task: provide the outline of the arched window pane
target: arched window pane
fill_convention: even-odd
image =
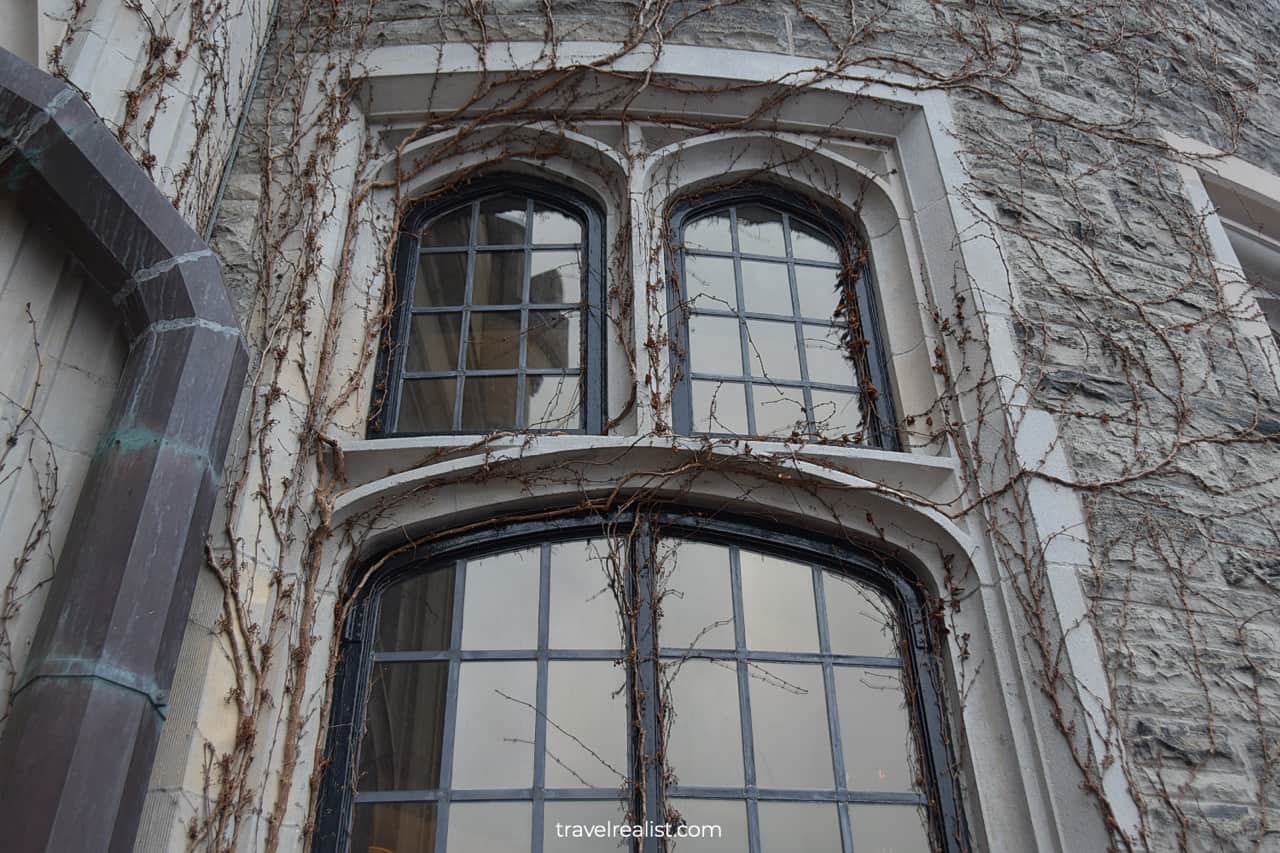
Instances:
[[[580,431],[602,427],[602,326],[598,312],[602,263],[598,247],[599,223],[595,209],[568,193],[562,210],[540,189],[527,194],[505,189],[476,194],[427,218],[414,237],[402,241],[401,253],[409,255],[398,266],[413,282],[400,282],[401,301],[388,352],[380,362],[383,374],[370,423],[375,434],[482,432],[498,430]]]
[[[791,559],[743,545],[685,540],[648,521],[634,543],[605,536],[534,544],[427,565],[388,584],[373,597],[366,650],[354,659],[362,679],[355,720],[334,730],[355,731],[359,746],[342,790],[353,790],[340,834],[349,847],[321,847],[339,853],[385,849],[488,851],[613,850],[624,838],[575,836],[567,825],[652,824],[678,819],[691,826],[714,825],[718,834],[677,841],[667,849],[924,850],[930,842],[931,793],[921,741],[910,659],[899,646],[901,608],[920,619],[918,608],[861,579],[807,559],[803,547]],[[628,780],[637,767],[661,777],[666,797],[653,802]]]
[[[873,358],[866,353],[865,332],[854,333],[858,349],[849,346],[847,311],[860,312],[866,300],[841,283],[844,266],[836,239],[804,218],[765,202],[727,203],[680,222],[676,279],[683,306],[684,336],[677,335],[682,362],[677,393],[688,407],[687,415],[677,406],[677,429],[716,435],[815,438],[861,442],[895,441],[890,431],[880,426],[890,410],[883,386],[870,395]],[[746,380],[737,390],[706,384],[713,380]],[[873,330],[875,324],[868,318],[862,327]]]

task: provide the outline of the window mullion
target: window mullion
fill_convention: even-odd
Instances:
[[[633,683],[631,692],[633,712],[639,716],[637,731],[643,739],[643,745],[636,749],[636,771],[643,776],[635,781],[636,793],[633,803],[639,824],[651,821],[656,824],[665,823],[662,780],[663,770],[658,759],[660,747],[658,668],[659,664],[655,592],[656,574],[654,563],[656,544],[654,521],[650,517],[640,525],[636,543],[632,550],[630,570],[636,619],[632,634],[637,647],[629,651],[635,664],[633,676],[638,683]],[[644,837],[639,845],[640,853],[659,853],[658,838]]]
[[[470,335],[470,310],[473,299],[474,282],[476,263],[476,248],[478,241],[478,222],[480,201],[471,202],[470,234],[467,255],[467,267],[462,310],[459,333],[459,348],[457,364],[457,374],[452,429],[456,432],[461,430],[461,421],[465,388],[465,358]]]
[[[440,796],[437,802],[435,850],[446,850],[451,797],[453,757],[457,717],[456,698],[458,694],[460,674],[460,653],[463,624],[463,609],[466,581],[466,561],[459,560],[454,569],[455,574],[452,606],[453,622],[451,626],[449,671],[445,707],[444,734],[441,749],[441,760],[439,784]]]
[[[754,744],[749,686],[750,675],[745,636],[744,611],[741,576],[741,562],[738,548],[731,546],[729,550],[731,583],[739,696],[739,707],[744,763],[744,787],[746,796],[747,826],[750,853],[760,853],[759,819],[758,812],[758,789],[754,759]]]
[[[830,741],[833,759],[832,763],[838,804],[838,810],[843,853],[852,853],[852,837],[848,806],[844,754],[835,685],[834,667],[832,661],[824,582],[824,571],[814,565],[811,569],[819,639],[819,650],[821,654],[825,697],[828,716]]]
[[[787,260],[786,268],[791,298],[797,349],[801,377],[803,402],[808,433],[812,437],[819,437],[819,432],[813,410],[812,392],[807,362],[807,355],[797,279],[791,233],[791,218],[789,214],[783,214],[783,229]]]
[[[730,227],[738,321],[740,334],[741,360],[747,419],[747,435],[757,435],[753,387],[751,382],[750,353],[751,344],[747,325],[744,316],[745,304],[737,221],[737,208],[733,206],[730,210]]]
[[[550,566],[551,545],[544,543],[540,549],[540,562],[536,689],[535,708],[536,706],[533,765],[534,769],[532,815],[532,841],[534,853],[541,853],[543,842],[545,797],[549,654]]]

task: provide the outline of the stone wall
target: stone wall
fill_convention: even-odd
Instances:
[[[1010,280],[1019,376],[991,377],[989,362],[959,363],[938,353],[937,371],[959,382],[1004,383],[1053,416],[1089,519],[1090,567],[1081,574],[1112,687],[1116,728],[1142,818],[1134,850],[1277,850],[1280,677],[1280,404],[1273,339],[1248,332],[1251,306],[1230,300],[1231,286],[1210,257],[1200,212],[1190,207],[1178,164],[1188,160],[1164,144],[1164,130],[1199,140],[1277,174],[1280,170],[1280,80],[1274,64],[1280,21],[1276,2],[1061,5],[1028,1],[991,8],[943,2],[858,5],[852,23],[843,2],[726,3],[708,12],[699,2],[665,4],[663,42],[813,57],[819,75],[868,81],[886,70],[948,95],[968,176],[962,201],[988,219]],[[235,166],[214,239],[258,334],[296,298],[296,313],[319,312],[332,296],[354,209],[347,206],[365,132],[359,115],[322,115],[314,146],[331,152],[315,161],[300,156],[294,178],[322,173],[326,215],[299,213],[287,267],[265,270],[263,193],[293,193],[286,171],[274,187],[260,180],[267,119],[288,114],[290,99],[303,97],[321,115],[320,77],[332,81],[349,69],[340,58],[328,77],[267,76],[289,86],[260,91],[250,138]],[[541,2],[509,0],[478,4],[393,0],[376,5],[359,48],[449,42],[654,40],[649,20],[636,25],[636,4],[557,0],[548,18]],[[281,414],[267,418],[247,402],[244,452],[254,489],[264,484],[269,506],[295,508],[304,521],[315,506],[289,503],[301,450],[291,437],[316,417],[307,395],[324,348],[314,336],[297,334],[277,353],[260,344],[262,364],[305,360],[291,384],[258,389],[257,406],[283,399]],[[298,599],[281,604],[270,577],[282,571],[295,594],[307,586],[304,548],[255,507],[231,516],[228,528],[254,543],[247,561],[255,617],[282,606],[289,617],[275,641],[294,652]],[[279,753],[280,716],[273,716],[256,745],[254,828],[239,841],[253,847],[266,837]],[[359,435],[359,416],[369,398],[367,351],[354,321],[338,348],[357,388],[327,434]],[[1040,561],[1040,543],[1004,541],[995,543],[1002,577],[1023,583]],[[345,297],[359,318],[376,311],[380,269],[366,257],[374,276]],[[303,771],[284,795],[298,830],[310,795]],[[229,710],[208,686],[190,719],[222,720]],[[962,339],[975,317],[934,318],[946,339]],[[198,740],[184,743],[187,793],[195,796]],[[296,271],[311,250],[328,264],[312,285]],[[326,555],[326,584],[349,565],[336,544]],[[197,639],[217,659],[216,629],[205,616]],[[992,462],[960,449],[973,483]],[[224,720],[213,752],[236,754]],[[375,253],[386,232],[369,224],[364,249]],[[331,34],[314,37],[331,56],[344,53]],[[276,55],[268,69],[296,67],[298,55]],[[282,279],[302,288],[300,297],[270,291]],[[323,666],[312,660],[296,672],[323,679]],[[1025,470],[1012,478],[1015,489],[1039,478]],[[325,394],[343,386],[342,377],[324,376]],[[1071,672],[1052,672],[1046,681],[1072,680]],[[273,123],[277,147],[291,138]],[[325,684],[307,681],[314,700]],[[277,461],[261,456],[264,437]],[[1025,636],[1026,647],[1054,637]],[[281,40],[296,52],[309,42]]]

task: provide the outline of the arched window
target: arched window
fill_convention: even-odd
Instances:
[[[598,209],[576,193],[539,181],[507,176],[474,182],[464,190],[415,209],[404,219],[397,249],[397,306],[379,360],[379,381],[370,420],[370,435],[484,433],[501,429],[599,433],[602,420],[602,224]]]
[[[673,337],[676,341],[674,418],[676,432],[732,436],[752,436],[843,441],[895,449],[898,445],[879,321],[866,255],[853,228],[815,205],[785,198],[781,190],[758,188],[706,195],[675,205],[670,219],[674,236]]]
[[[677,848],[758,853],[965,850],[965,833],[949,771],[936,673],[917,589],[878,560],[840,546],[742,524],[687,515],[656,514],[526,525],[479,533],[403,556],[383,569],[349,621],[329,742],[330,775],[320,805],[315,849],[329,853],[375,853],[382,850],[484,853],[669,849],[659,833],[695,826],[702,836]],[[649,827],[635,842],[620,828]],[[608,838],[593,828],[614,826]]]

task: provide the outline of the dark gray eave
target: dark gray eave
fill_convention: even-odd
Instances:
[[[0,825],[6,826],[6,848],[27,851],[129,851],[133,845],[173,675],[247,365],[247,352],[213,253],[72,88],[0,48],[0,192],[16,195],[26,216],[47,226],[65,249],[107,290],[119,311],[131,346],[108,422],[82,487],[25,668],[16,686],[0,745]]]

